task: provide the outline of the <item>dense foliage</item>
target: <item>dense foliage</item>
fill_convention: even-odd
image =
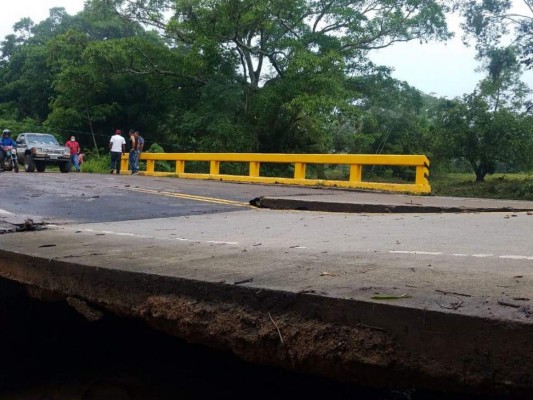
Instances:
[[[443,167],[459,159],[466,159],[480,180],[500,165],[518,170],[531,167],[532,139],[527,103],[528,90],[519,80],[524,53],[523,49],[489,47],[479,56],[488,75],[473,95],[451,101],[427,96],[405,83],[391,78],[389,69],[375,65],[368,59],[371,51],[405,41],[447,40],[448,36],[445,14],[453,0],[263,0],[87,0],[83,11],[71,17],[61,8],[51,8],[49,18],[37,24],[24,17],[1,44],[0,75],[0,124],[15,131],[50,130],[63,139],[75,133],[82,145],[97,157],[114,129],[139,129],[149,144],[159,143],[168,151],[327,153],[425,153]],[[476,10],[472,1],[470,14]]]

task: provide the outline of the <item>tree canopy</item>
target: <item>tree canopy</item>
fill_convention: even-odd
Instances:
[[[499,46],[511,46],[518,50],[520,61],[529,69],[533,67],[533,0],[469,0],[467,1],[456,1],[456,8],[464,15],[465,20],[462,26],[465,32],[465,40],[472,38],[476,40],[478,53],[482,56],[491,48]]]
[[[332,153],[425,153],[431,156],[441,154],[444,138],[453,138],[455,153],[446,154],[446,158],[461,157],[475,159],[472,167],[503,161],[502,156],[472,157],[459,144],[479,128],[485,134],[488,125],[497,124],[502,129],[527,116],[527,87],[520,83],[521,64],[527,66],[525,46],[500,47],[495,40],[498,34],[488,32],[485,21],[474,30],[477,12],[483,8],[483,15],[501,16],[507,3],[502,1],[469,2],[461,8],[471,33],[476,35],[482,68],[487,74],[471,96],[449,102],[426,95],[406,83],[392,79],[390,69],[373,64],[369,57],[372,51],[400,42],[447,40],[450,36],[446,23],[446,14],[455,3],[451,0],[212,0],[87,0],[83,11],[69,16],[63,8],[52,8],[46,20],[36,24],[28,18],[21,19],[0,45],[0,120],[13,128],[50,130],[65,138],[76,131],[83,147],[105,150],[109,136],[114,129],[138,128],[149,143],[157,143],[170,151],[210,151]],[[525,138],[524,123],[508,131]],[[488,145],[505,148],[506,134]],[[466,115],[479,116],[465,123]],[[493,150],[483,147],[480,151],[489,153]]]

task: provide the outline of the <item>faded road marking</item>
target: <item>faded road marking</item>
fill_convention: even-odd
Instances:
[[[245,202],[234,201],[225,199],[215,198],[200,196],[178,193],[147,189],[137,188],[127,188],[127,190],[143,193],[156,195],[177,198],[217,204],[221,204],[240,207],[252,207],[249,203]]]
[[[533,256],[527,256],[509,255],[503,255],[498,258],[505,259],[523,260],[533,260]]]
[[[242,243],[235,241],[191,239],[180,237],[157,237],[148,235],[138,234],[127,232],[111,231],[107,230],[81,229],[74,227],[63,226],[60,228],[54,225],[48,225],[48,227],[52,227],[57,229],[70,230],[89,233],[93,233],[99,235],[110,235],[126,237],[133,237],[143,239],[163,240],[169,242],[179,242],[200,243],[214,245],[230,245],[257,246],[253,244]],[[509,254],[499,255],[479,253],[473,254],[456,253],[448,254],[441,252],[437,252],[414,250],[408,251],[392,250],[390,251],[385,251],[386,253],[402,255],[429,256],[434,256],[438,257],[447,256],[467,258],[497,258],[505,260],[533,261],[533,256],[529,255],[515,255]],[[290,247],[294,249],[307,249],[309,247],[297,245]]]
[[[502,255],[486,254],[482,253],[478,254],[470,254],[472,255],[460,253],[448,254],[440,252],[416,251],[399,251],[393,250],[388,253],[394,254],[417,255],[423,255],[446,256],[462,257],[485,258],[498,258],[502,259],[523,260],[533,260],[533,256],[513,255]]]
[[[132,237],[143,239],[152,239],[170,241],[192,242],[195,243],[220,244],[218,245],[238,245],[239,242],[230,241],[208,240],[197,240],[179,237],[174,238],[172,237],[158,237],[140,234],[131,233],[127,232],[121,232],[105,230],[96,230],[87,228],[85,229],[75,229],[76,231],[80,231],[90,233],[105,235],[123,236]],[[65,229],[71,229],[73,228],[67,227],[62,228]],[[57,226],[51,225],[47,225],[50,227],[55,227]]]
[[[436,252],[418,251],[390,251],[390,253],[403,254],[425,255],[443,255],[443,253],[441,252]]]

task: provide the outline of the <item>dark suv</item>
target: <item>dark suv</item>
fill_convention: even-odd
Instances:
[[[70,151],[67,147],[60,145],[53,135],[45,133],[22,133],[18,135],[16,142],[17,144],[17,155],[19,164],[24,165],[25,172],[33,172],[36,168],[38,172],[44,172],[47,165],[57,165],[62,173],[66,173],[71,170]]]

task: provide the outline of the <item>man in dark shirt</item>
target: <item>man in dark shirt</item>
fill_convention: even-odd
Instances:
[[[135,131],[134,134],[136,142],[136,148],[137,150],[135,163],[134,168],[132,171],[132,175],[134,173],[138,173],[139,169],[139,161],[142,150],[143,152],[144,146],[144,138],[141,136],[139,131]]]
[[[135,168],[138,162],[138,158],[137,141],[134,130],[130,128],[129,135],[130,145],[129,158],[129,162],[131,173],[132,175],[137,173],[136,168]]]

